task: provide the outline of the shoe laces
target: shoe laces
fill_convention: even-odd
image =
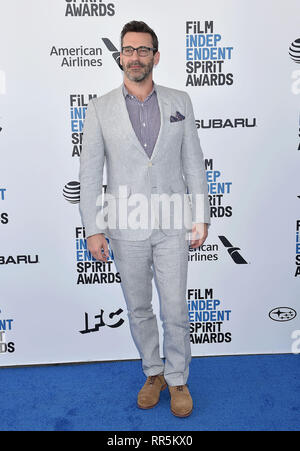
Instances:
[[[156,375],[154,376],[149,376],[149,384],[152,385],[153,385],[157,377]]]

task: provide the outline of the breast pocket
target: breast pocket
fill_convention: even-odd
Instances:
[[[181,138],[183,136],[184,126],[184,121],[179,121],[177,122],[169,123],[168,128],[168,135],[171,139],[174,138],[177,140]]]
[[[181,121],[172,122],[168,123],[171,125],[169,126],[175,129],[176,127],[180,127],[181,126],[182,128],[185,122],[185,120],[181,120]]]

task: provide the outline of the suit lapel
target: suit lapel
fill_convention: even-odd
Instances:
[[[161,124],[160,131],[158,136],[157,141],[152,154],[151,159],[152,160],[158,155],[159,150],[162,146],[162,144],[165,140],[166,135],[168,131],[168,127],[171,113],[171,103],[167,99],[161,86],[155,84],[160,112],[161,116]]]
[[[122,88],[123,86],[122,84],[118,90],[118,100],[116,106],[116,111],[118,119],[118,125],[123,131],[124,140],[126,140],[137,148],[141,152],[146,156],[147,156],[138,139],[133,128],[128,112],[125,98],[124,97]]]

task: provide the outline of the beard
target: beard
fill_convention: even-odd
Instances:
[[[125,66],[123,66],[123,69],[127,77],[130,81],[137,82],[141,82],[148,78],[151,73],[152,73],[154,65],[154,57],[148,64],[144,64],[138,61],[134,61],[129,63]],[[139,71],[137,71],[130,68],[133,66],[138,66],[140,67]]]

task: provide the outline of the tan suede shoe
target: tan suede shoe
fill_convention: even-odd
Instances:
[[[155,376],[151,376],[147,378],[146,382],[138,394],[138,398],[137,402],[139,408],[144,409],[150,409],[157,405],[159,401],[161,391],[165,389],[167,385],[163,375],[157,375]]]
[[[193,402],[187,385],[183,385],[181,386],[169,386],[169,389],[171,397],[171,410],[174,415],[178,417],[185,417],[189,416],[192,412],[193,408]]]

